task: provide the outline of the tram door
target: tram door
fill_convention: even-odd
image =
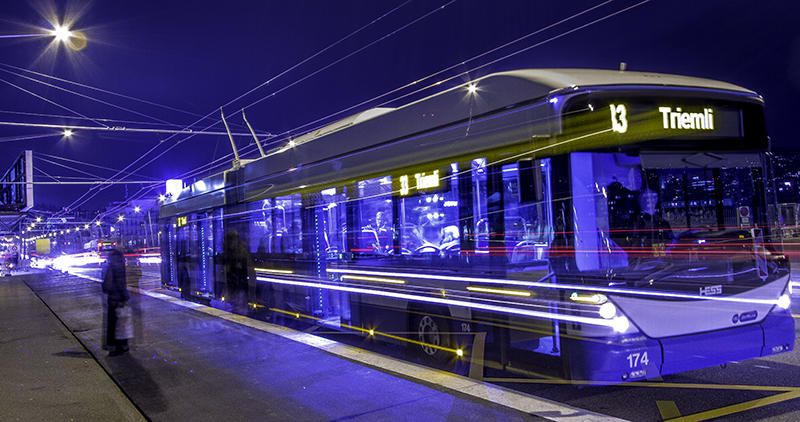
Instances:
[[[171,219],[166,221],[162,226],[163,235],[165,240],[161,250],[162,258],[161,270],[162,272],[162,283],[166,288],[177,289],[177,270],[176,265],[173,264],[173,260],[176,255],[175,233],[176,231],[174,220]]]
[[[181,292],[182,297],[194,296],[210,298],[215,297],[214,290],[215,269],[213,259],[215,233],[214,232],[215,222],[211,213],[201,213],[178,218],[176,226],[176,269],[178,286]]]

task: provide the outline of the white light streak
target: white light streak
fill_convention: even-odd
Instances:
[[[418,302],[423,302],[449,306],[456,306],[515,315],[581,323],[586,324],[604,326],[616,329],[621,325],[620,318],[612,320],[560,314],[487,304],[467,301],[448,299],[404,293],[396,293],[366,288],[327,284],[316,282],[299,281],[262,277],[257,277],[258,281],[304,287],[325,289],[393,298]]]
[[[420,273],[416,274],[345,269],[327,269],[328,273],[356,274],[413,279],[442,280],[471,283],[480,283],[510,285],[526,287],[539,287],[551,289],[592,291],[640,296],[646,296],[662,298],[698,300],[707,300],[733,302],[768,304],[777,305],[777,299],[772,300],[766,299],[748,299],[732,297],[724,297],[706,296],[676,293],[646,291],[595,286],[550,283],[546,282],[534,282],[505,279],[499,279],[472,277],[461,277]]]

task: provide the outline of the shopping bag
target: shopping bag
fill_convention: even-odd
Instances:
[[[124,307],[120,307],[116,308],[116,314],[117,318],[115,328],[115,339],[120,340],[129,339],[133,337],[133,332],[134,332],[132,311],[131,307],[128,306]]]

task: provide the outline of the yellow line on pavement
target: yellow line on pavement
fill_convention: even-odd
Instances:
[[[674,401],[655,401],[663,420],[667,420],[680,417],[681,415]]]
[[[665,388],[704,389],[733,390],[758,391],[765,391],[788,392],[800,391],[800,387],[782,386],[735,385],[711,384],[671,383],[643,382],[629,382],[627,383],[605,383],[608,385],[634,387]],[[484,378],[483,381],[494,383],[516,383],[539,384],[562,384],[585,385],[602,385],[602,383],[576,380],[552,379],[532,379],[510,378]]]
[[[712,410],[691,415],[677,417],[672,421],[691,422],[702,421],[741,412],[752,409],[794,399],[800,397],[800,388],[795,390],[760,399]]]

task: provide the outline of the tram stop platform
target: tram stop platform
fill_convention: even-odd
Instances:
[[[259,321],[182,300],[154,286],[130,286],[135,318],[135,335],[128,355],[109,357],[103,347],[105,307],[98,280],[51,271],[40,271],[0,278],[0,420],[99,421],[103,420],[200,421],[387,421],[611,421],[616,419],[532,396],[476,380],[402,361],[307,333]]]

